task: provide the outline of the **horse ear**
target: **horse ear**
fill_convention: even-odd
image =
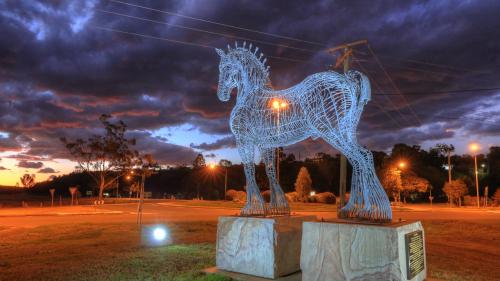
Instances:
[[[223,50],[218,48],[215,48],[215,49],[217,53],[221,58],[225,56],[225,54]]]

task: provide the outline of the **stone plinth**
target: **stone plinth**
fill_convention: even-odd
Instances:
[[[302,281],[373,280],[402,280],[423,281],[426,277],[425,243],[423,227],[420,222],[405,222],[381,225],[360,224],[339,220],[332,222],[305,222],[303,228],[301,258]],[[419,269],[423,264],[423,270]]]
[[[311,221],[317,218],[314,216],[290,216],[263,218],[251,217],[221,216],[219,219],[217,232],[216,263],[218,269],[273,279],[282,276],[296,272],[300,270],[300,258],[302,225],[304,221]]]

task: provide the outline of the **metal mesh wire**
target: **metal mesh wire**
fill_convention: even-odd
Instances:
[[[257,55],[258,48],[246,47],[244,42],[243,46],[228,47],[227,53],[220,49],[215,49],[220,56],[218,94],[220,101],[228,101],[232,90],[237,88],[237,100],[230,117],[230,127],[236,139],[236,143],[244,166],[246,179],[247,201],[240,215],[252,216],[257,215],[285,215],[291,212],[284,193],[276,178],[274,150],[278,147],[290,145],[310,137],[323,139],[346,156],[353,168],[351,192],[349,202],[341,210],[343,217],[364,219],[376,221],[389,221],[393,218],[389,201],[375,173],[372,154],[357,142],[356,131],[364,106],[371,98],[370,80],[363,74],[354,70],[342,75],[332,71],[317,73],[309,76],[300,83],[290,88],[278,91],[273,90],[270,86],[269,73],[262,54]],[[270,184],[271,198],[268,207],[264,202],[255,179],[255,149],[258,149],[265,165]]]

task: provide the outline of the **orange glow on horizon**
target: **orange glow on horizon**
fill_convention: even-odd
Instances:
[[[17,166],[19,159],[6,157],[6,156],[17,155],[10,153],[2,153],[0,155],[1,159],[0,166],[6,169],[0,169],[0,185],[7,186],[16,186],[16,183],[19,183],[21,189],[20,177],[27,173],[36,175],[35,181],[36,183],[41,182],[48,180],[52,176],[58,176],[70,173],[72,172],[77,163],[71,161],[66,159],[54,159],[45,161],[41,160],[44,164],[43,168],[49,167],[54,169],[58,173],[38,173],[39,169],[30,169]]]

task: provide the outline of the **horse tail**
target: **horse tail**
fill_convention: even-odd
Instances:
[[[348,71],[347,76],[353,80],[357,85],[358,90],[359,88],[358,99],[358,105],[366,105],[371,99],[371,88],[369,80],[367,76],[362,73],[357,71],[351,70],[352,71]]]

